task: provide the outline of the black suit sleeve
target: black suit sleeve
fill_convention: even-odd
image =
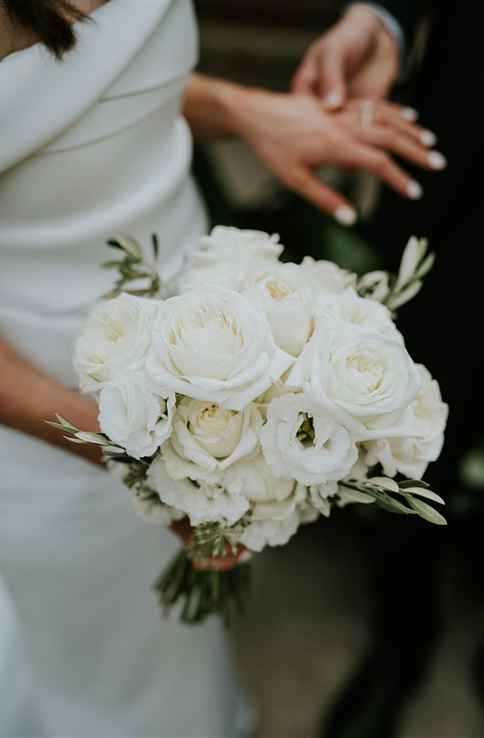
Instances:
[[[375,3],[379,5],[386,10],[396,18],[401,26],[407,43],[410,46],[413,40],[414,34],[418,24],[429,8],[429,3],[424,0],[375,0]],[[355,4],[352,2],[347,5]]]

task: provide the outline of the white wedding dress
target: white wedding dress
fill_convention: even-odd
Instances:
[[[206,227],[203,209],[189,174],[191,147],[189,130],[179,111],[184,85],[197,57],[196,29],[189,0],[113,0],[94,13],[92,22],[79,25],[78,47],[58,63],[40,44],[6,58],[0,65],[0,334],[33,364],[69,387],[77,386],[71,363],[73,343],[87,311],[112,284],[113,275],[98,267],[110,254],[105,239],[126,232],[148,245],[151,233],[159,234],[161,274],[171,275]],[[25,435],[0,426],[0,698],[0,735],[4,738],[129,738],[158,736],[162,738],[228,738],[244,734],[245,704],[232,670],[229,650],[222,627],[215,620],[195,629],[162,620],[150,585],[178,545],[170,534],[137,519],[125,490],[104,472],[71,455]]]

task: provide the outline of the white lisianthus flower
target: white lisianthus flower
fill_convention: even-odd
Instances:
[[[250,501],[252,520],[283,520],[288,518],[305,498],[306,492],[304,488],[296,484],[294,480],[288,480],[275,477],[265,461],[263,455],[259,454],[254,460],[242,460],[229,468],[225,476],[224,485],[232,494],[241,495]]]
[[[375,333],[369,333],[335,324],[325,316],[320,315],[316,320],[316,330],[308,345],[290,372],[287,384],[303,389],[310,401],[331,413],[338,422],[349,429],[355,441],[364,441],[371,437],[368,427],[377,419],[382,426],[384,418],[392,419],[395,414],[402,413],[416,397],[421,385],[420,375],[415,365],[401,342]]]
[[[295,510],[290,516],[282,520],[254,520],[245,528],[240,538],[240,543],[250,550],[256,552],[260,552],[267,546],[282,546],[287,544],[297,531],[301,523],[299,512]]]
[[[311,485],[309,488],[309,498],[311,505],[325,517],[330,518],[331,506],[330,499],[338,494],[338,486],[337,482],[330,482],[325,484]]]
[[[116,381],[102,388],[99,399],[99,421],[101,429],[111,440],[125,449],[127,454],[136,459],[152,456],[168,438],[172,431],[172,423],[175,404],[175,396],[160,397],[152,393],[147,385],[146,378],[143,373],[126,373]]]
[[[306,485],[314,485],[340,480],[348,474],[358,459],[358,450],[347,429],[337,424],[330,414],[311,403],[303,393],[292,395],[286,395],[271,402],[267,410],[267,422],[260,433],[264,456],[275,476],[295,480]]]
[[[174,508],[166,505],[160,500],[158,495],[149,495],[145,493],[137,491],[132,491],[131,496],[133,507],[140,518],[146,522],[154,525],[169,526],[172,522],[180,520],[185,517],[185,513]]]
[[[227,468],[241,459],[253,456],[259,449],[259,434],[262,423],[261,411],[253,404],[241,411],[228,410],[209,402],[183,398],[178,405],[173,424],[173,432],[169,441],[162,450],[168,474],[175,479],[189,478],[197,481],[221,482],[224,472]]]
[[[276,263],[262,269],[258,268],[246,281],[246,285],[242,292],[253,304],[260,305],[269,322],[276,345],[285,352],[295,357],[299,356],[309,338],[313,328],[314,294],[300,266],[290,263]]]
[[[186,478],[179,480],[174,480],[168,475],[165,463],[161,456],[152,463],[148,473],[148,483],[158,494],[162,502],[169,506],[181,511],[187,515],[192,526],[196,526],[210,522],[216,522],[233,525],[240,520],[249,509],[250,503],[243,495],[232,492],[218,485],[204,482],[198,483],[193,482]]]
[[[274,261],[278,259],[282,253],[284,248],[279,242],[279,234],[270,235],[262,231],[223,226],[215,226],[208,236],[202,236],[201,241],[202,247],[215,258],[225,257],[229,260],[235,256],[242,255],[252,259],[258,259]]]
[[[422,382],[422,386],[415,399],[404,415],[396,432],[401,436],[380,439],[368,444],[368,453],[366,459],[367,465],[381,464],[386,476],[394,477],[398,472],[412,479],[422,479],[429,463],[435,461],[439,458],[444,442],[444,433],[448,415],[448,407],[442,400],[439,386],[424,366],[417,365]]]
[[[263,232],[251,230],[241,230],[230,227],[216,226],[209,235],[201,238],[201,248],[192,255],[189,268],[180,280],[180,293],[210,285],[214,285],[238,291],[242,287],[247,276],[256,266],[268,265],[276,262],[283,250],[283,246],[278,243],[279,237],[275,235],[271,236]]]
[[[234,292],[218,288],[208,290],[194,291],[166,301],[159,320],[155,324],[151,349],[146,362],[147,371],[159,391],[175,392],[189,397],[222,405],[226,409],[243,410],[257,397],[265,392],[291,365],[294,359],[276,347],[266,318],[244,297]]]
[[[365,298],[360,297],[351,288],[343,293],[329,297],[325,296],[320,297],[317,310],[318,314],[325,317],[329,322],[340,323],[344,326],[366,333],[373,333],[384,336],[403,343],[403,338],[392,319],[390,311],[383,305],[378,302]]]
[[[356,284],[356,275],[342,269],[332,262],[323,260],[315,260],[309,256],[305,256],[301,263],[301,268],[302,274],[308,285],[314,290],[316,295],[325,294],[337,294]]]
[[[240,462],[229,469],[226,476],[225,485],[235,493],[243,494],[250,499],[251,509],[250,523],[244,528],[239,541],[252,551],[260,551],[267,545],[273,546],[285,545],[297,531],[304,517],[306,521],[305,509],[307,497],[307,490],[293,481],[279,479],[274,476],[260,453],[255,461]]]
[[[161,308],[160,302],[122,294],[117,298],[103,302],[94,309],[84,326],[80,337],[76,343],[74,358],[74,366],[79,376],[81,389],[85,392],[94,392],[102,388],[105,383],[115,380],[119,375],[129,370],[141,370],[151,339],[151,325],[155,316]]]

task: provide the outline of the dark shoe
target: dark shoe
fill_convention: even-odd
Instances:
[[[393,644],[380,645],[368,654],[322,722],[319,738],[393,738],[397,734],[403,710],[425,676],[430,661],[433,639],[415,644],[409,641],[399,642],[397,633],[395,638],[398,648]]]

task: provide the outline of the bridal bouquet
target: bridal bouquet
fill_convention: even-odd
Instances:
[[[120,471],[138,512],[147,522],[170,527],[184,535],[185,545],[155,585],[164,607],[182,603],[182,620],[196,623],[215,611],[227,617],[233,605],[241,602],[251,552],[287,543],[299,527],[350,503],[378,506],[393,513],[419,516],[436,525],[446,522],[429,502],[444,503],[421,479],[429,463],[439,458],[447,414],[438,385],[424,366],[414,363],[395,324],[395,310],[417,293],[434,260],[423,241],[412,239],[406,249],[398,276],[376,271],[360,278],[328,262],[305,257],[301,264],[281,263],[279,237],[218,226],[206,237],[175,285],[162,285],[153,266],[146,265],[139,245],[131,239],[118,239],[110,244],[121,251],[121,260],[107,264],[120,270],[117,291],[92,312],[76,345],[75,362],[82,391],[92,393],[98,401],[100,433],[82,432],[60,417],[57,424],[74,443],[100,443],[110,468]],[[149,285],[131,289],[140,279]]]

